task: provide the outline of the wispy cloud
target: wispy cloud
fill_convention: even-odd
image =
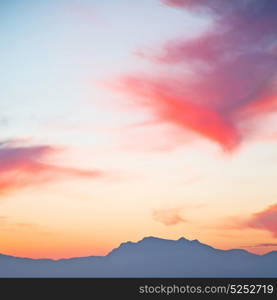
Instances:
[[[5,216],[0,216],[0,231],[3,232],[12,232],[25,231],[29,231],[34,233],[37,232],[40,234],[47,235],[52,234],[52,233],[41,226],[35,223],[31,222],[26,222],[18,221],[14,220],[9,217]]]
[[[33,186],[54,180],[63,179],[70,177],[75,177],[96,178],[105,176],[105,173],[99,170],[87,170],[50,164],[46,161],[53,155],[60,151],[60,149],[47,145],[29,146],[31,145],[22,145],[21,142],[13,141],[8,141],[0,143],[0,194],[5,194],[26,187]]]
[[[243,246],[241,247],[250,248],[254,248],[258,247],[256,248],[262,247],[266,247],[264,248],[269,247],[277,247],[277,243],[261,243],[259,244],[251,245],[247,246]]]
[[[162,223],[167,226],[175,225],[180,223],[187,222],[181,215],[181,208],[171,208],[169,209],[159,209],[153,210],[152,215],[154,220],[155,220]]]
[[[125,92],[131,93],[136,100],[138,105],[148,109],[156,120],[175,125],[185,134],[189,130],[203,137],[219,144],[225,151],[231,151],[237,148],[243,140],[247,139],[249,131],[253,132],[258,125],[252,122],[251,128],[246,129],[245,123],[256,116],[265,117],[270,112],[277,111],[276,88],[277,52],[276,42],[277,34],[277,1],[269,0],[263,1],[257,0],[235,1],[215,0],[166,0],[162,3],[181,9],[189,10],[193,13],[212,17],[213,25],[201,36],[189,40],[185,37],[170,41],[163,47],[161,53],[154,56],[147,55],[155,64],[166,67],[166,75],[154,74],[129,74],[119,79],[119,86]],[[190,70],[189,74],[183,71]]]

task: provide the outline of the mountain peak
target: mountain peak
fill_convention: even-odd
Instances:
[[[152,236],[148,236],[146,237],[145,237],[141,240],[138,242],[152,241],[156,241],[163,240],[163,239]]]
[[[198,239],[190,240],[184,237],[180,237],[180,238],[176,240],[161,238],[156,237],[152,236],[147,236],[137,242],[131,242],[129,241],[121,244],[120,246],[126,246],[131,244],[133,245],[140,244],[161,244],[159,243],[168,244],[178,244],[195,245],[195,246],[199,245],[208,247],[213,248],[209,246],[200,242]]]
[[[170,251],[174,249],[182,249],[185,251],[192,251],[191,249],[199,250],[201,251],[205,249],[216,250],[212,247],[201,243],[197,239],[193,240],[186,239],[185,237],[181,237],[176,240],[165,239],[152,236],[147,236],[137,242],[132,242],[128,241],[128,242],[121,243],[119,247],[113,249],[108,255],[110,256],[115,254],[120,255],[124,255],[134,253],[144,253],[144,251],[147,251],[160,253],[160,251]]]
[[[181,242],[188,242],[189,240],[183,237],[180,238],[176,241]]]
[[[147,241],[152,242],[191,242],[190,240],[185,238],[186,237],[180,237],[180,238],[176,240],[161,238],[156,237],[152,236],[146,236],[148,237],[144,237],[141,241],[140,239],[139,243],[142,242],[149,242]],[[196,241],[198,240],[193,240]]]

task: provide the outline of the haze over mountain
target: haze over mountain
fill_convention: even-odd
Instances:
[[[35,259],[14,257],[5,255],[0,255],[0,277],[277,277],[277,251],[270,252],[264,255],[259,255],[253,254],[241,249],[222,250],[216,249],[208,245],[203,244],[197,240],[189,240],[182,237],[178,240],[169,240],[152,237],[147,237],[136,243],[132,242],[122,243],[119,247],[113,250],[107,256],[95,256],[65,259],[56,260],[46,259]]]

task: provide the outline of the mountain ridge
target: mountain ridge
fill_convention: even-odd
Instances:
[[[39,259],[23,258],[4,255],[0,255],[0,277],[277,277],[277,251],[272,251],[263,255],[254,254],[242,249],[235,249],[223,250],[214,248],[197,240],[189,240],[183,237],[176,240],[169,240],[149,236],[137,242],[128,241],[120,244],[119,247],[115,248],[105,256],[92,256],[68,258],[55,260],[51,259]]]
[[[149,240],[155,241],[176,242],[181,242],[185,241],[185,242],[198,244],[220,251],[237,251],[246,252],[253,255],[258,256],[277,255],[277,250],[270,251],[266,253],[262,254],[256,254],[240,248],[222,249],[215,248],[209,245],[202,243],[197,239],[191,240],[187,239],[184,237],[180,237],[180,238],[176,240],[160,238],[152,236],[147,236],[136,242],[130,241],[122,242],[118,247],[114,248],[109,252],[105,255],[94,255],[80,256],[64,258],[55,259],[49,258],[35,258],[11,255],[3,253],[0,253],[0,259],[2,256],[4,257],[35,260],[46,260],[57,261],[75,259],[85,258],[96,257],[106,257],[112,253],[114,251],[119,249],[123,246],[124,247],[127,245],[136,245]]]

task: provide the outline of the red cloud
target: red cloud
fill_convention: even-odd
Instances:
[[[182,222],[186,222],[187,221],[180,216],[180,208],[173,208],[171,209],[166,209],[154,210],[152,215],[153,215],[154,220],[155,220],[164,224],[165,225],[169,226],[171,225],[175,225]]]
[[[74,177],[82,177],[93,178],[100,177],[104,175],[101,171],[95,170],[85,170],[76,168],[64,167],[47,163],[44,161],[59,150],[51,146],[19,146],[7,141],[6,143],[0,144],[0,194],[10,192],[17,189],[35,185],[61,178]]]
[[[276,1],[246,1],[236,0],[232,1],[222,0],[165,0],[165,4],[211,15],[214,19],[213,27],[199,37],[189,40],[184,37],[174,41],[169,41],[162,49],[162,54],[150,59],[155,63],[159,65],[159,69],[164,66],[166,76],[162,77],[158,74],[150,76],[128,74],[120,79],[122,89],[137,96],[137,102],[139,106],[147,107],[156,120],[176,125],[185,135],[188,129],[220,145],[224,150],[231,151],[249,136],[243,124],[255,116],[266,117],[267,113],[277,111],[276,83],[275,85],[277,65],[276,49],[277,5]],[[190,77],[183,72],[190,70]],[[248,128],[253,132],[256,128]]]
[[[144,100],[137,100],[140,105],[150,109],[157,121],[173,124],[184,130],[191,130],[222,145],[225,150],[231,150],[236,146],[237,146],[240,140],[239,134],[231,121],[223,117],[216,111],[184,99],[183,95],[181,95],[179,91],[174,89],[176,87],[175,82],[165,82],[161,80],[156,81],[146,77],[142,78],[133,76],[122,78],[121,86],[125,91],[142,97]]]

